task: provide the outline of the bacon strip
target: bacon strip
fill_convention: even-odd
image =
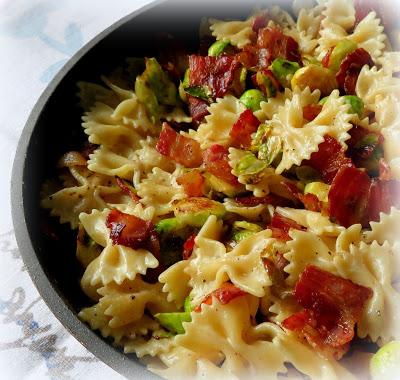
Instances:
[[[195,244],[195,239],[197,235],[198,234],[193,234],[188,237],[183,246],[183,260],[186,260],[190,258],[192,254]]]
[[[140,198],[137,195],[123,180],[118,177],[116,177],[116,182],[124,194],[128,195],[134,202],[139,202]]]
[[[295,288],[294,294],[296,301],[305,309],[284,320],[282,324],[284,328],[296,331],[302,334],[312,346],[333,354],[338,360],[348,350],[349,342],[354,338],[354,326],[361,318],[363,309],[367,301],[371,298],[373,293],[371,289],[364,287],[320,269],[316,266],[308,265],[300,276]]]
[[[184,136],[178,133],[165,122],[164,121],[156,148],[158,152],[189,168],[199,167],[202,163],[202,152],[199,143],[195,140]]]
[[[289,233],[290,229],[304,230],[304,228],[296,222],[279,214],[275,212],[272,218],[270,224],[266,227],[272,230],[272,237],[280,240],[287,241],[291,240]]]
[[[304,194],[300,191],[294,183],[288,182],[282,182],[282,185],[284,185],[292,195],[296,198],[302,203],[307,210],[320,212],[322,208],[322,204],[321,203],[316,195],[310,193]]]
[[[248,109],[241,113],[238,119],[232,127],[230,132],[231,142],[232,146],[239,148],[248,149],[251,145],[251,135],[257,131],[260,121],[256,118],[251,110]]]
[[[208,104],[205,100],[188,95],[187,94],[188,100],[188,102],[189,112],[192,118],[193,122],[199,124],[204,118],[206,116],[209,114],[208,109]]]
[[[212,174],[226,182],[234,186],[238,186],[240,185],[237,179],[231,172],[231,168],[229,164],[228,157],[228,151],[225,147],[215,144],[210,147],[204,151],[203,156],[204,163],[207,171]]]
[[[191,86],[207,86],[211,92],[214,98],[218,98],[222,97],[227,93],[228,89],[234,78],[234,74],[239,65],[239,63],[235,56],[221,55],[216,57],[208,56],[205,57],[196,55],[190,55],[189,58],[190,78],[189,82]]]
[[[293,202],[290,200],[279,196],[274,194],[268,194],[267,196],[261,197],[250,196],[244,197],[236,197],[235,202],[240,205],[246,207],[254,207],[263,204],[271,205],[275,206],[288,207],[293,206]]]
[[[142,247],[146,244],[152,235],[154,230],[154,227],[151,221],[145,221],[135,216],[123,213],[116,209],[112,209],[108,215],[106,221],[106,225],[110,230],[110,237],[114,245],[123,245],[135,249]]]
[[[338,84],[341,91],[349,95],[355,95],[355,89],[359,73],[364,65],[369,65],[371,68],[374,64],[374,63],[370,55],[366,50],[362,48],[358,48],[346,56],[341,63],[339,71],[336,75],[336,79]]]
[[[200,312],[203,304],[212,305],[213,297],[217,299],[219,303],[223,305],[227,304],[236,298],[246,295],[247,293],[243,291],[231,283],[227,282],[229,283],[225,283],[219,288],[207,295],[203,300],[194,310],[196,312]]]
[[[322,105],[318,104],[310,104],[308,105],[303,107],[303,118],[307,120],[307,121],[311,121],[315,119],[319,114],[321,111],[323,107]]]
[[[344,150],[338,141],[330,136],[326,135],[324,141],[318,147],[318,151],[313,153],[310,158],[305,164],[312,167],[320,173],[324,182],[331,183],[335,176],[338,170],[343,167],[352,167],[354,166],[351,160],[345,156]]]

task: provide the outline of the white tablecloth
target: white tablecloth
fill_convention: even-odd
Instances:
[[[80,47],[108,26],[125,15],[150,2],[149,0],[0,0],[0,207],[1,211],[0,222],[0,380],[27,379],[103,379],[112,380],[123,378],[92,355],[69,334],[52,314],[39,295],[25,269],[16,245],[12,224],[9,188],[12,164],[18,140],[26,120],[37,99],[56,73]]]

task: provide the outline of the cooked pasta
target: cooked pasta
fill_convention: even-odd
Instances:
[[[106,85],[78,82],[83,129],[90,143],[64,155],[58,163],[59,176],[43,184],[41,206],[78,233],[76,256],[83,269],[80,283],[89,303],[78,313],[81,319],[125,351],[145,360],[150,370],[167,379],[256,379],[305,378],[331,380],[357,378],[347,350],[358,351],[362,341],[381,346],[400,339],[400,238],[400,172],[399,53],[391,51],[379,14],[365,11],[346,0],[311,2],[294,2],[294,17],[280,6],[255,11],[243,20],[211,20],[203,23],[202,55],[192,52],[175,63],[161,54],[154,58],[129,58],[128,65],[101,79]]]

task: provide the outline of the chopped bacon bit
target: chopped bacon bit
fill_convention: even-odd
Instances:
[[[134,202],[138,202],[140,199],[134,191],[126,184],[124,180],[123,180],[118,177],[116,177],[116,182],[124,194],[128,195]]]
[[[299,51],[298,43],[293,38],[286,35],[279,28],[273,27],[266,27],[258,31],[257,43],[254,45],[246,45],[238,55],[239,61],[247,68],[256,68],[259,70],[267,69],[275,58],[281,57],[291,61],[301,62],[301,57]]]
[[[343,92],[350,95],[355,95],[355,88],[359,73],[364,65],[369,65],[370,67],[374,65],[374,63],[370,55],[364,48],[359,48],[354,51],[350,53],[345,57],[341,63],[339,71],[336,75],[336,79],[340,89]]]
[[[279,214],[275,212],[272,218],[270,224],[266,227],[272,230],[272,237],[281,240],[287,241],[291,240],[289,233],[290,229],[304,230],[304,228],[296,222]]]
[[[257,33],[259,32],[259,30],[266,27],[268,22],[268,14],[265,10],[264,12],[259,13],[254,19],[252,27],[252,30]]]
[[[199,124],[204,118],[206,116],[209,114],[208,108],[208,104],[205,100],[188,95],[188,102],[189,112],[192,118],[193,122]]]
[[[195,239],[197,235],[198,234],[193,234],[188,237],[183,246],[183,260],[186,260],[190,258],[192,254],[195,244]]]
[[[294,183],[283,181],[282,185],[286,187],[291,194],[301,202],[302,202],[304,206],[307,210],[320,212],[322,208],[322,204],[321,203],[316,195],[310,193],[304,194],[300,191]]]
[[[267,196],[261,197],[250,196],[244,197],[236,197],[235,202],[240,205],[246,207],[252,207],[257,206],[261,204],[273,205],[274,206],[288,207],[293,206],[293,202],[290,200],[279,196],[274,194],[268,194]]]
[[[296,331],[304,335],[307,340],[313,347],[317,347],[323,351],[331,353],[338,359],[348,350],[349,344],[353,338],[355,325],[360,319],[367,300],[372,297],[373,292],[370,288],[364,287],[320,269],[316,266],[308,265],[300,276],[295,288],[294,295],[297,301],[304,309],[283,321],[282,326],[288,329]]]
[[[285,275],[284,268],[289,264],[288,260],[286,260],[282,254],[277,252],[273,260],[267,258],[263,258],[263,263],[269,277],[274,287],[277,287],[282,290],[285,288]]]
[[[339,170],[332,184],[328,195],[329,201],[329,215],[335,218],[337,222],[346,227],[356,223],[360,223],[364,226],[368,226],[370,221],[379,221],[379,216],[380,212],[389,212],[391,206],[400,206],[400,182],[393,180],[386,181],[377,179],[371,180],[363,170],[352,167],[345,167]]]
[[[199,143],[195,140],[181,135],[171,128],[168,123],[164,122],[163,125],[156,148],[158,152],[166,156],[187,167],[191,168],[200,166],[202,163],[202,152]]]
[[[190,55],[189,57],[190,79],[190,86],[207,86],[210,90],[214,98],[218,98],[222,97],[227,93],[228,89],[234,78],[234,74],[239,65],[239,63],[235,56],[221,55],[216,57],[210,56],[202,57],[204,56]]]
[[[230,136],[232,141],[232,146],[239,148],[248,149],[251,144],[251,135],[257,131],[260,121],[256,118],[251,110],[248,109],[241,113],[238,119],[232,127],[230,132]]]
[[[328,68],[329,64],[329,61],[332,53],[335,47],[336,46],[332,46],[328,51],[322,60],[322,63],[323,67]]]
[[[323,107],[322,105],[318,104],[310,104],[308,105],[303,107],[303,118],[307,120],[308,121],[312,121],[318,116],[321,111]]]
[[[231,283],[224,283],[221,287],[215,290],[206,296],[202,301],[194,310],[196,312],[201,312],[202,304],[211,305],[213,300],[213,297],[217,299],[219,303],[223,305],[227,304],[237,297],[243,296],[247,294],[247,293],[243,291]]]
[[[200,197],[204,196],[204,182],[205,182],[204,178],[198,170],[192,170],[188,172],[177,178],[177,183],[183,186],[185,192],[188,197]]]
[[[346,227],[363,221],[368,202],[368,198],[371,185],[371,181],[367,174],[363,171],[354,167],[344,166],[337,173],[333,181],[328,195],[329,203],[328,208],[330,216],[335,218],[336,222]]]
[[[232,184],[230,185],[238,186],[240,185],[237,179],[231,172],[231,168],[229,164],[228,157],[228,151],[225,147],[215,144],[204,151],[203,156],[204,163],[207,171],[212,174],[226,182]]]
[[[261,29],[258,34],[257,45],[261,48],[267,49],[269,54],[270,62],[271,62],[276,58],[281,57],[286,59],[290,61],[300,62],[301,60],[298,43],[291,37],[284,35],[280,28],[270,27],[266,27],[268,28]]]
[[[345,157],[345,153],[343,148],[337,140],[331,137],[326,135],[324,141],[318,147],[318,151],[312,154],[310,159],[305,164],[310,166],[321,174],[323,180],[330,184],[333,180],[337,172],[340,168],[345,166],[350,167],[354,166],[350,158]]]
[[[114,245],[122,245],[136,249],[144,246],[152,236],[154,230],[152,222],[143,220],[135,216],[123,213],[116,209],[112,209],[107,217],[106,222],[107,228],[110,228],[110,237]]]

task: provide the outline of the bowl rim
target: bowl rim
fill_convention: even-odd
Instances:
[[[81,59],[86,54],[102,40],[120,27],[141,14],[169,0],[155,0],[144,5],[118,20],[97,34],[75,53],[49,83],[38,99],[29,115],[20,135],[12,168],[10,189],[13,226],[18,248],[31,280],[48,308],[68,332],[93,355],[121,375],[127,378],[144,379],[158,379],[159,377],[151,373],[138,361],[129,360],[126,354],[109,344],[105,343],[98,333],[92,330],[89,326],[82,322],[70,307],[64,302],[45,272],[38,259],[29,234],[25,218],[23,190],[24,186],[24,171],[26,162],[27,152],[32,135],[42,111],[53,93],[64,78]]]

